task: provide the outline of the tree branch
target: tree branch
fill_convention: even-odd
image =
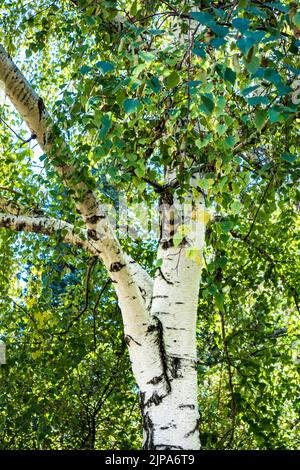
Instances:
[[[99,257],[99,252],[87,239],[87,234],[85,230],[80,230],[79,235],[75,233],[73,224],[49,217],[35,217],[27,215],[16,215],[2,212],[0,215],[0,227],[3,228],[18,232],[31,232],[45,235],[53,237],[53,236],[62,241],[83,249],[89,252],[95,256]]]
[[[43,215],[43,216],[24,215],[19,215],[19,208],[17,205],[17,213],[11,212],[16,207],[6,206],[3,205],[2,197],[0,200],[0,228],[4,228],[18,232],[29,232],[50,236],[84,250],[97,257],[101,258],[97,248],[88,240],[87,231],[80,228],[76,234],[75,229],[73,225],[67,222]],[[132,277],[138,286],[147,308],[151,300],[153,285],[153,280],[143,268],[134,260],[130,256],[125,255],[127,262],[128,262]]]

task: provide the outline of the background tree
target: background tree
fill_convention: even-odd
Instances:
[[[298,91],[299,12],[294,2],[233,2],[46,1],[42,2],[4,1],[0,9],[3,44],[0,49],[0,79],[4,96],[1,111],[1,197],[0,201],[2,306],[0,332],[8,347],[8,365],[1,366],[2,448],[124,448],[140,446],[137,390],[129,370],[129,357],[140,392],[144,432],[144,448],[199,448],[199,429],[203,448],[299,448],[299,374],[297,353],[299,332],[298,265],[299,240]],[[160,203],[160,237],[132,238],[111,226],[103,205],[108,202],[118,208],[120,191],[133,203],[147,210]],[[181,224],[181,202],[192,201],[190,217]],[[36,139],[44,154],[33,150]],[[198,371],[198,404],[195,367]],[[196,361],[196,339],[199,353]]]

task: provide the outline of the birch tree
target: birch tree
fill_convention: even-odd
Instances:
[[[55,238],[88,254],[103,263],[118,299],[133,374],[139,390],[143,427],[143,449],[200,450],[197,369],[196,329],[201,271],[212,260],[203,258],[206,237],[213,244],[217,261],[213,288],[206,291],[220,317],[222,334],[226,345],[224,325],[226,290],[223,285],[222,262],[222,243],[233,243],[236,239],[251,244],[259,211],[269,193],[289,181],[296,181],[298,103],[295,82],[298,71],[294,51],[299,45],[299,13],[294,3],[230,2],[91,2],[79,1],[35,3],[29,7],[23,2],[16,2],[9,12],[10,2],[4,2],[2,19],[3,37],[0,49],[0,81],[5,101],[0,123],[26,148],[36,141],[41,150],[40,161],[49,180],[48,204],[33,197],[23,200],[11,180],[9,188],[2,186],[0,205],[0,227],[14,231],[35,233]],[[159,215],[156,259],[153,273],[132,257],[128,237],[125,244],[121,232],[110,219],[105,202],[105,184],[114,189],[113,195],[126,190],[133,202],[146,206],[155,203]],[[263,195],[252,212],[246,192],[256,183]],[[232,366],[225,347],[229,383],[232,390]],[[67,202],[58,199],[59,211],[50,207],[61,190]],[[286,283],[298,306],[296,292],[282,274],[281,282]],[[231,412],[234,421],[236,402],[232,393]],[[21,126],[16,130],[17,115],[27,127]],[[248,210],[246,219],[238,215]]]

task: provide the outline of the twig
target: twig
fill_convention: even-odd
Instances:
[[[56,333],[52,333],[51,336],[57,336],[66,335],[70,330],[74,323],[78,321],[86,311],[88,308],[89,301],[90,287],[90,279],[95,266],[98,260],[98,256],[93,256],[90,260],[88,268],[85,286],[85,305],[80,311],[77,316],[74,317],[70,322],[66,329]]]
[[[26,139],[23,138],[18,134],[14,130],[2,117],[0,117],[0,121],[10,129],[17,138],[23,142],[23,144],[28,143],[32,140],[36,139],[36,135],[34,134],[31,135],[30,138]]]
[[[262,206],[267,194],[269,188],[272,182],[274,175],[270,180],[266,187],[262,197],[259,205],[256,212],[251,225],[247,234],[245,235],[244,240],[247,240],[251,233],[257,218],[259,212]]]

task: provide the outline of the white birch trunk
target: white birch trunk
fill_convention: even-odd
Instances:
[[[161,450],[166,449],[200,449],[197,388],[196,320],[201,267],[200,262],[205,237],[204,204],[203,196],[199,194],[199,201],[192,201],[191,195],[187,196],[185,205],[164,203],[161,218],[161,236],[157,258],[163,260],[163,264],[157,271],[154,282],[151,311],[151,315],[158,320],[159,329],[160,352],[162,357],[163,371],[168,388],[166,395],[160,400],[154,398],[147,402],[142,391],[141,400],[144,424],[144,448]],[[190,230],[178,247],[173,247],[173,236],[182,221]],[[189,258],[189,251],[192,247],[196,259]],[[160,377],[152,378],[158,381]]]

